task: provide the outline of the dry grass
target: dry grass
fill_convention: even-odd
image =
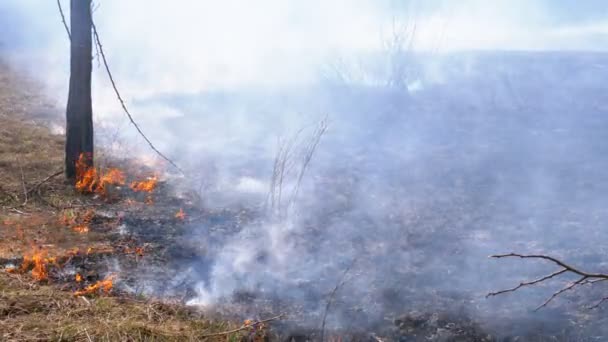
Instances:
[[[48,176],[62,169],[64,137],[53,133],[46,127],[57,118],[57,111],[51,103],[38,94],[38,88],[34,82],[19,77],[0,61],[0,205],[11,206],[26,204],[37,194],[29,193],[26,200],[24,188],[29,189]],[[48,182],[42,190],[49,188],[64,190],[67,189],[59,177]]]
[[[41,96],[35,83],[22,78],[0,61],[0,260],[17,260],[34,247],[43,249],[51,256],[60,256],[75,248],[103,250],[108,248],[110,241],[103,232],[78,233],[61,221],[64,210],[85,210],[92,200],[75,192],[60,174],[40,184],[51,175],[62,169],[64,136],[52,133],[48,128],[58,111]],[[206,335],[238,328],[240,323],[210,320],[182,305],[138,301],[121,296],[97,297],[86,300],[60,288],[60,284],[42,284],[33,282],[29,274],[8,274],[0,264],[0,341],[183,341],[206,340],[237,341],[247,335],[246,331],[212,337]]]
[[[156,302],[147,302],[115,297],[98,297],[85,300],[67,292],[59,291],[50,286],[31,284],[14,275],[0,274],[0,340],[5,341],[130,341],[195,341],[202,340],[204,335],[228,330],[238,327],[235,323],[219,322],[206,319],[202,314],[179,305],[175,305]],[[220,341],[239,339],[244,335],[243,331],[232,335],[204,339],[211,341],[216,340]]]
[[[41,182],[62,169],[63,165],[64,136],[52,133],[47,127],[57,119],[58,110],[40,94],[39,87],[32,81],[19,76],[0,61],[0,259],[20,257],[34,245],[42,246],[52,254],[62,254],[68,249],[78,247],[83,248],[103,242],[103,237],[92,234],[81,236],[58,221],[62,208],[89,201],[79,196],[72,188],[65,183],[62,175],[58,175],[41,184]]]

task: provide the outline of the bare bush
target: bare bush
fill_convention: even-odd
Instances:
[[[278,138],[277,143],[277,150],[274,161],[267,203],[267,209],[272,216],[279,219],[285,218],[291,207],[294,203],[298,195],[303,178],[321,139],[328,127],[327,117],[318,123],[312,132],[309,137],[303,137],[305,129],[303,128],[299,130],[290,138]]]

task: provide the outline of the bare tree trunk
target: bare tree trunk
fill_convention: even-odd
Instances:
[[[92,37],[91,0],[71,0],[71,11],[70,15],[71,27],[71,52],[69,93],[66,114],[66,137],[65,174],[67,179],[74,180],[76,176],[76,162],[81,154],[86,155],[86,161],[89,165],[93,165],[93,133],[91,87],[92,59]]]

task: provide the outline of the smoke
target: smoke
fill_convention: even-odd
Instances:
[[[192,227],[181,242],[198,246],[199,254],[186,260],[187,271],[175,276],[171,284],[188,281],[196,290],[189,303],[206,307],[245,303],[244,314],[260,314],[274,305],[302,313],[303,324],[317,327],[328,297],[346,267],[355,262],[330,314],[331,327],[369,326],[411,310],[465,312],[498,331],[534,330],[550,316],[555,321],[547,330],[574,319],[577,304],[560,301],[563,317],[550,312],[529,315],[530,303],[541,302],[551,289],[536,289],[503,298],[484,300],[486,292],[510,286],[546,271],[546,266],[486,259],[490,253],[514,251],[550,253],[594,268],[608,236],[600,229],[608,220],[603,206],[608,183],[605,175],[606,85],[602,82],[608,69],[604,53],[608,31],[604,1],[499,1],[278,1],[242,1],[101,1],[94,15],[112,70],[134,116],[154,143],[194,174],[192,188],[200,189],[207,209],[227,209],[231,214],[243,208],[254,213],[244,219],[228,214]],[[38,76],[60,104],[67,94],[68,41],[53,1],[5,0],[0,4],[0,41],[4,57],[20,69]],[[314,154],[290,214],[277,218],[262,209],[270,190],[278,136],[288,140],[304,127],[303,135],[328,114],[331,123]],[[101,67],[95,70],[94,103],[96,120],[120,131],[126,145],[142,144],[124,119]],[[390,45],[394,38],[405,38],[405,45]],[[302,163],[302,155],[294,153],[295,168]],[[149,292],[161,292],[158,287],[150,286]]]

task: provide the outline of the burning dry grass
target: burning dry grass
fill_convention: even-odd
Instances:
[[[217,322],[207,319],[199,313],[179,305],[139,301],[130,299],[110,297],[98,297],[86,300],[74,296],[67,292],[58,291],[52,287],[26,283],[13,276],[0,273],[0,340],[6,341],[53,340],[75,341],[79,340],[112,341],[199,341],[204,335],[231,330],[239,327],[238,323]],[[206,338],[211,341],[239,340],[248,333],[241,331],[232,334]]]
[[[98,205],[106,205],[82,196],[64,181],[60,171],[63,165],[64,136],[51,133],[47,126],[59,112],[35,91],[37,87],[13,72],[0,59],[0,262],[0,341],[63,340],[73,341],[108,340],[139,341],[240,340],[248,331],[241,331],[209,337],[204,336],[241,327],[238,323],[224,321],[214,322],[182,306],[132,300],[114,294],[113,276],[97,281],[90,281],[84,273],[77,273],[70,276],[68,291],[63,291],[53,277],[55,272],[73,259],[90,257],[95,254],[122,253],[143,258],[145,247],[132,246],[112,247],[108,234],[119,222],[119,218],[107,222],[108,229],[99,231]],[[143,192],[147,202],[153,202],[150,193],[157,187],[158,177],[140,178],[128,184],[121,169],[86,169],[82,178],[81,191],[105,195],[108,187],[126,184],[135,192]],[[136,205],[138,201],[125,199],[125,206]],[[12,269],[3,267],[13,263]]]

